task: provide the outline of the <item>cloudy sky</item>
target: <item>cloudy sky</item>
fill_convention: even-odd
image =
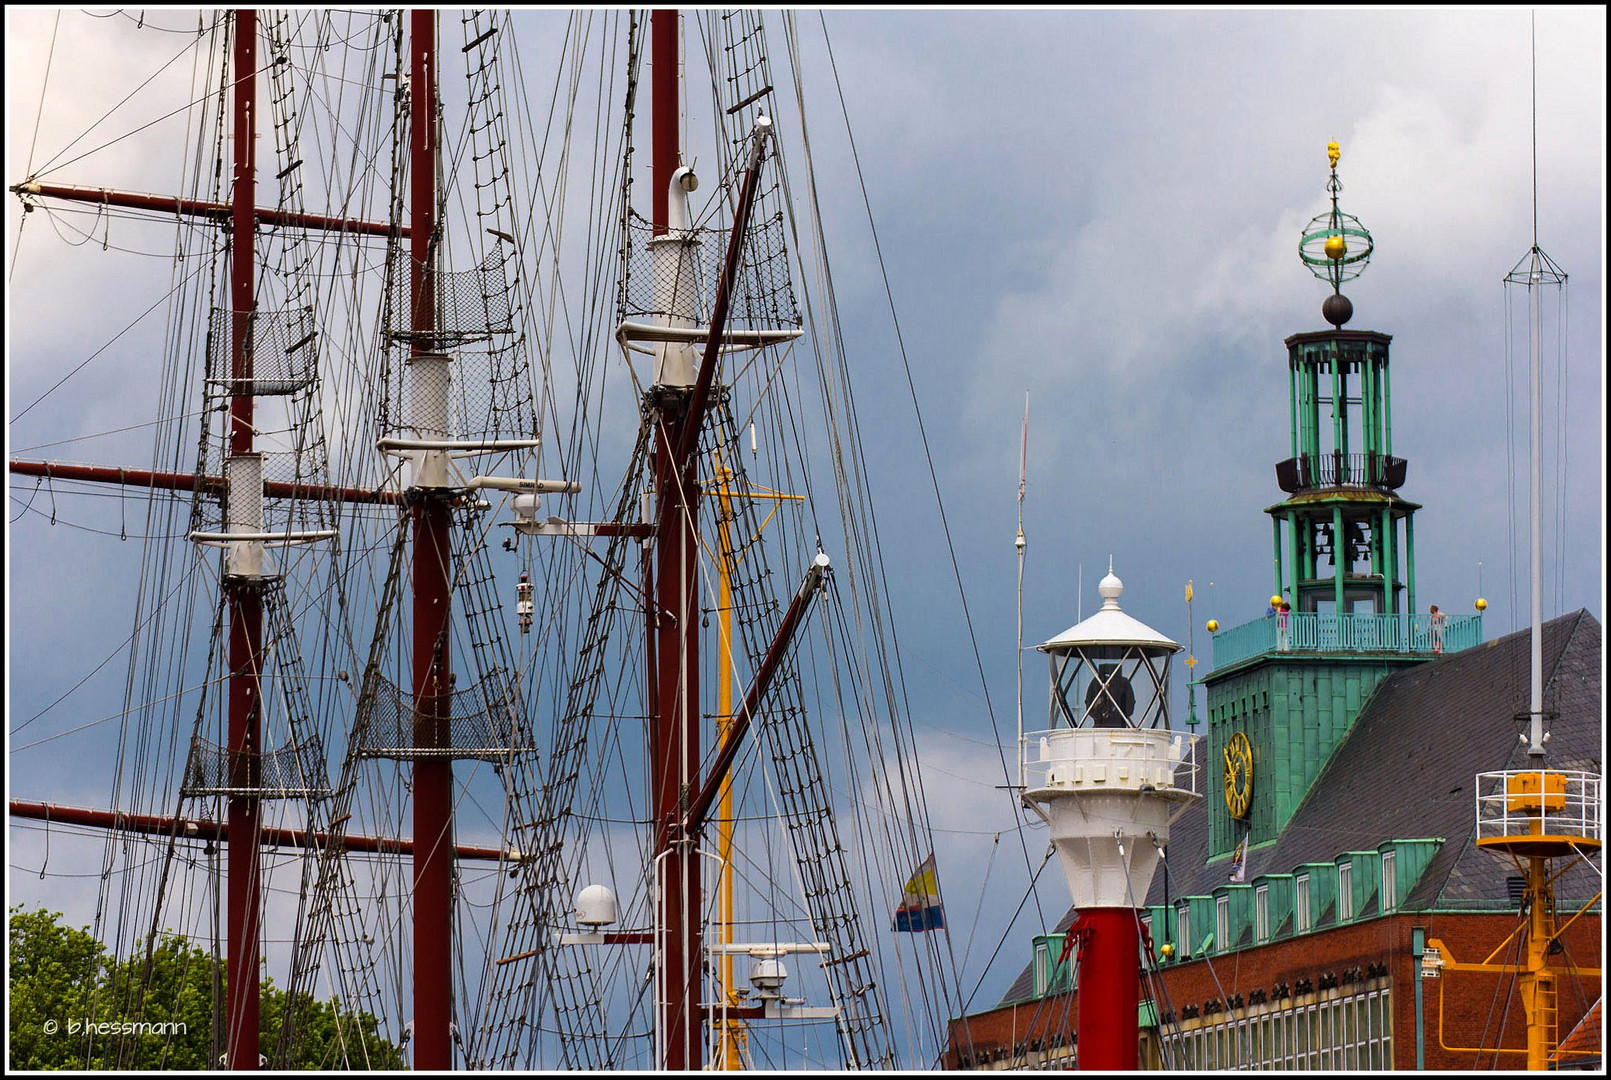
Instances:
[[[1325,143],[1341,142],[1342,205],[1374,234],[1372,266],[1349,287],[1357,327],[1392,334],[1394,451],[1410,461],[1404,495],[1417,502],[1418,602],[1465,614],[1483,593],[1489,638],[1526,624],[1526,383],[1520,380],[1527,349],[1524,311],[1500,282],[1534,240],[1528,11],[1487,8],[1412,11],[829,11],[825,19],[862,174],[858,181],[816,13],[800,15],[815,161],[859,402],[880,421],[867,435],[896,612],[940,840],[940,866],[970,987],[980,976],[1045,842],[1019,836],[993,746],[1014,728],[1014,538],[1021,412],[1030,395],[1024,639],[1041,641],[1076,621],[1083,580],[1085,614],[1111,555],[1132,614],[1207,657],[1206,618],[1231,626],[1261,615],[1270,586],[1268,505],[1280,500],[1271,466],[1288,453],[1284,336],[1321,327],[1322,287],[1295,256],[1301,226],[1327,206]],[[1565,307],[1549,312],[1544,389],[1545,616],[1582,607],[1603,618],[1605,11],[1544,8],[1537,17],[1537,241],[1572,277]],[[6,205],[8,448],[14,456],[146,464],[152,457],[148,431],[53,447],[50,442],[144,422],[159,391],[131,336],[92,361],[90,354],[154,303],[181,268],[115,251],[119,236],[61,234],[22,217],[14,197]],[[123,675],[115,662],[64,709],[20,732],[17,727],[62,694],[126,632],[131,591],[108,537],[52,525],[15,480],[7,532],[9,793],[94,806],[105,799],[66,741],[14,749],[116,709]],[[182,47],[123,18],[61,14],[45,9],[7,8],[7,184],[50,160],[60,181],[171,191],[173,166],[136,139],[59,166],[129,125],[95,120]],[[975,671],[888,312],[886,272],[986,672],[983,687]],[[32,834],[12,848],[9,897],[70,902],[34,877],[43,857]],[[1033,902],[974,1000],[993,1002],[1027,956]],[[1043,668],[1027,664],[1025,699],[1031,727],[1046,707]],[[1048,870],[1037,906],[1055,919],[1067,896]],[[193,73],[183,63],[160,76],[182,95]],[[98,528],[120,529],[116,503],[96,508]],[[866,224],[862,182],[877,226],[882,272]],[[1182,594],[1189,578],[1197,598],[1190,625]],[[48,57],[50,97],[39,111]]]

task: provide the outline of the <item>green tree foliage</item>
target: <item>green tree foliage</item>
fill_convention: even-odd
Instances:
[[[182,936],[167,934],[119,962],[88,931],[62,926],[60,913],[17,906],[9,911],[8,1019],[11,1069],[203,1070],[216,1067],[212,1028],[216,998],[224,984],[222,966]],[[292,1018],[295,1047],[289,1067],[309,1069],[406,1069],[404,1052],[379,1035],[377,1018],[365,1012],[351,1013],[334,1000],[321,1002],[306,994],[292,995],[264,979],[261,992],[259,1048],[269,1063],[277,1063],[277,1049],[287,1014]]]
[[[46,1021],[64,1024],[66,1017],[88,1015],[91,990],[102,976],[105,951],[98,941],[86,932],[58,925],[57,914],[40,910],[29,912],[18,906],[10,911],[8,961],[8,1009],[11,1069],[72,1068],[71,1044],[59,1034],[47,1034]]]

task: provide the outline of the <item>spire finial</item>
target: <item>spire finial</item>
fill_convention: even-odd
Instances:
[[[1339,328],[1352,317],[1352,304],[1340,291],[1341,283],[1357,277],[1367,266],[1374,244],[1369,233],[1355,217],[1340,211],[1339,196],[1342,185],[1336,169],[1341,155],[1339,142],[1333,140],[1326,145],[1330,170],[1327,189],[1331,196],[1331,211],[1311,219],[1300,240],[1299,256],[1315,276],[1329,283],[1334,291],[1323,304],[1322,313],[1326,320]]]
[[[1120,607],[1118,601],[1123,591],[1123,584],[1113,571],[1113,557],[1110,553],[1109,568],[1107,575],[1099,582],[1098,591],[1103,600],[1103,610],[1116,610]]]

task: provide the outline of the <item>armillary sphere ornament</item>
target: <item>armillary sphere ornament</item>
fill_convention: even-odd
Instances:
[[[1373,250],[1372,236],[1355,217],[1340,210],[1338,197],[1342,187],[1336,168],[1340,155],[1339,145],[1332,141],[1327,148],[1331,169],[1327,187],[1331,195],[1332,207],[1328,214],[1317,215],[1307,225],[1300,240],[1299,257],[1315,276],[1331,285],[1333,293],[1323,304],[1322,311],[1326,321],[1339,328],[1352,317],[1352,304],[1340,291],[1340,285],[1359,276],[1367,266]]]

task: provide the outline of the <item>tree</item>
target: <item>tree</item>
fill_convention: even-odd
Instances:
[[[120,1069],[198,1070],[215,1068],[212,1032],[216,988],[223,986],[222,965],[181,935],[164,934],[119,962],[88,931],[61,926],[61,913],[14,907],[9,912],[9,1023],[12,1069]],[[406,1069],[404,1051],[379,1035],[377,1018],[366,1012],[350,1012],[334,999],[322,1002],[307,994],[292,995],[265,979],[261,991],[260,1052],[273,1064],[288,1010],[294,1022],[290,1067],[312,1069]]]
[[[83,1061],[74,1057],[74,1040],[47,1026],[47,1021],[63,1028],[71,1017],[81,1018],[89,1013],[90,994],[102,977],[106,958],[103,946],[88,932],[60,926],[58,913],[42,910],[25,911],[19,906],[11,909],[8,936],[8,1015],[10,1039],[10,1068],[22,1070],[82,1067]]]

